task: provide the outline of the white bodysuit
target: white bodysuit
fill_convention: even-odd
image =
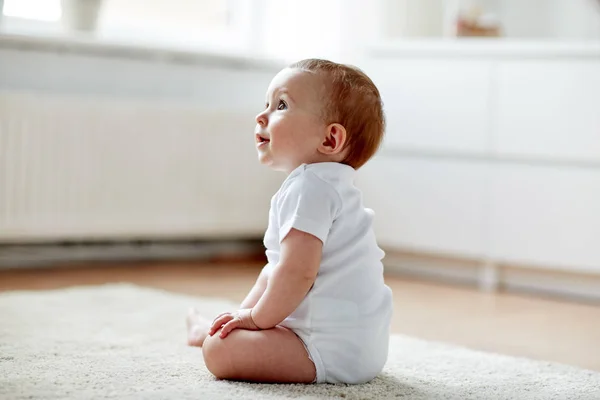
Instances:
[[[292,228],[314,235],[324,243],[321,265],[313,286],[296,310],[280,324],[292,330],[303,342],[316,368],[316,383],[361,383],[369,381],[380,373],[387,359],[392,309],[392,292],[384,283],[382,259],[385,253],[378,247],[372,227],[373,211],[363,207],[361,193],[353,184],[356,172],[352,167],[338,163],[328,162],[301,165],[289,175],[271,201],[268,227],[264,240],[268,262],[265,268],[268,277],[279,262],[280,244]]]

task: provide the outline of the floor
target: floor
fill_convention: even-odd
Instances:
[[[493,294],[483,293],[471,288],[445,285],[387,275],[386,280],[394,293],[394,310],[393,332],[431,340],[457,344],[492,352],[560,362],[600,371],[600,307],[591,305],[504,293]],[[251,287],[262,265],[252,262],[229,262],[189,262],[120,264],[102,265],[97,264],[36,270],[32,269],[0,271],[0,291],[25,289],[30,290],[52,289],[76,285],[91,285],[115,282],[127,282],[191,295],[226,298],[240,302]]]

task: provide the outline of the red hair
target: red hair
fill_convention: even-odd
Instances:
[[[347,133],[347,139],[344,149],[348,149],[347,155],[341,162],[357,169],[364,165],[377,151],[381,144],[384,135],[385,125],[385,116],[383,110],[383,105],[379,91],[373,82],[363,71],[356,67],[319,59],[307,59],[296,62],[288,67],[316,73],[325,79],[328,96],[324,108],[324,113],[323,117],[326,124],[337,123],[343,125]]]

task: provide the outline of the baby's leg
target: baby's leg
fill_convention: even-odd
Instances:
[[[186,322],[187,322],[188,345],[193,346],[202,347],[204,341],[208,335],[209,330],[211,325],[211,321],[205,318],[198,313],[198,311],[192,308],[189,311]]]
[[[289,329],[278,326],[273,329],[258,331],[235,329],[224,339],[220,338],[218,332],[206,339],[203,346],[204,361],[210,372],[220,379],[239,380],[245,381],[275,383],[312,383],[316,375],[316,369],[300,339]]]

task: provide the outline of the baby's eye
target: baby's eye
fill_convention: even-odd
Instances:
[[[282,100],[280,100],[278,105],[277,110],[283,110],[287,109],[287,104]]]

